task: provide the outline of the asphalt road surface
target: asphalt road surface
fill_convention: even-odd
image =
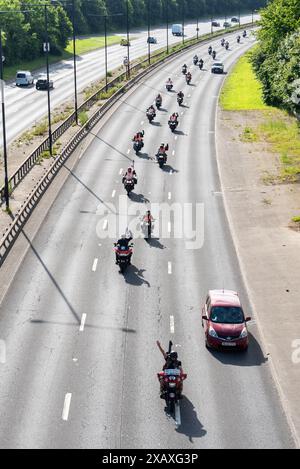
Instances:
[[[192,65],[193,50],[173,60],[145,79],[123,99],[75,167],[48,214],[1,305],[0,330],[7,347],[7,363],[0,365],[0,444],[1,448],[260,448],[290,448],[294,443],[271,374],[267,358],[263,354],[255,321],[249,323],[250,345],[247,353],[217,353],[206,350],[201,322],[201,307],[208,289],[225,287],[239,291],[247,316],[251,312],[224,210],[215,154],[215,118],[217,98],[224,77],[210,74],[207,46],[197,47],[197,52],[205,58],[205,70],[201,71]],[[190,204],[204,207],[204,223],[200,215],[200,242],[196,249],[190,249],[187,237],[157,236],[149,242],[136,238],[132,263],[123,277],[115,263],[113,248],[114,237],[103,239],[100,234],[113,228],[114,212],[125,225],[124,192],[120,175],[134,159],[139,182],[130,198],[131,222],[137,209],[142,215],[150,204]],[[188,375],[184,385],[184,397],[177,418],[179,425],[165,413],[156,375],[164,362],[155,343],[158,338],[165,347],[171,338]],[[222,50],[219,39],[214,44],[227,69],[253,43],[249,37],[239,45],[232,38],[230,51]],[[145,109],[159,92],[163,93],[163,106],[152,125],[145,121]],[[131,138],[138,129],[145,129],[145,146],[140,156],[133,156]],[[162,171],[153,157],[160,142],[169,142],[168,162]],[[178,109],[175,93],[167,93],[163,85],[169,76],[173,78],[176,91],[182,89],[185,95],[184,106]],[[168,115],[179,110],[180,127],[173,135],[167,125]],[[190,67],[193,77],[191,86],[186,85],[180,68],[185,61]],[[175,218],[171,218],[167,231],[175,227]]]
[[[47,92],[43,91],[36,91],[35,86],[19,88],[13,83],[5,85],[6,119],[7,139],[8,143],[10,142],[47,114],[48,107]],[[50,68],[51,79],[54,81],[54,90],[51,91],[51,107],[53,108],[58,105],[69,99],[73,99],[74,92],[73,77],[73,59],[54,64]],[[78,90],[80,91],[92,83],[103,77],[105,72],[104,67],[104,48],[84,55],[77,58],[77,70]],[[130,48],[130,59],[132,60],[148,54],[147,30],[130,33],[134,39]],[[127,53],[127,47],[123,47],[119,45],[114,45],[109,48],[108,57],[108,70],[113,70],[123,64],[123,60]],[[151,45],[151,52],[166,46],[166,29],[159,28],[151,31],[151,35],[155,36],[158,42],[157,45]],[[191,24],[187,24],[185,28],[185,35],[187,39],[196,35],[196,23]],[[199,22],[200,34],[204,34],[210,31],[210,22]],[[247,23],[252,21],[252,15],[245,15],[241,17],[241,23]],[[169,35],[170,44],[183,40],[179,37],[172,37],[170,28]],[[0,137],[0,144],[2,147],[2,131]],[[2,127],[2,113],[0,119],[0,124]],[[220,18],[220,24],[224,24]],[[256,20],[257,15],[253,16]]]

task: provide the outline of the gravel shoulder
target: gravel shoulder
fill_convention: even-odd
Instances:
[[[266,354],[274,372],[274,376],[298,446],[300,442],[300,325],[299,317],[300,305],[300,269],[300,232],[289,223],[293,216],[299,215],[300,203],[300,184],[266,184],[264,175],[276,171],[280,164],[279,156],[272,152],[267,143],[242,142],[241,136],[243,129],[248,126],[255,127],[264,117],[263,113],[258,111],[229,112],[219,109],[217,121],[217,135],[218,163],[225,205],[242,270],[245,279],[253,309],[251,313],[260,329]]]

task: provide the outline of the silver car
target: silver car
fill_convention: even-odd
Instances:
[[[213,63],[213,64],[211,68],[211,73],[216,73],[223,74],[224,72],[224,64],[220,62],[217,62]]]

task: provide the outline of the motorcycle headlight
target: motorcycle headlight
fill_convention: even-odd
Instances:
[[[218,338],[218,336],[215,330],[211,327],[209,330],[209,335],[212,337]]]
[[[244,328],[241,333],[240,336],[240,338],[243,338],[247,337],[248,333],[246,328]]]

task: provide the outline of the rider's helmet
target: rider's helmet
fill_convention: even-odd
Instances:
[[[130,166],[127,171],[129,173],[133,172],[132,171],[132,168]]]
[[[169,356],[172,361],[176,361],[178,359],[178,355],[177,352],[173,351],[171,351],[169,355]]]

